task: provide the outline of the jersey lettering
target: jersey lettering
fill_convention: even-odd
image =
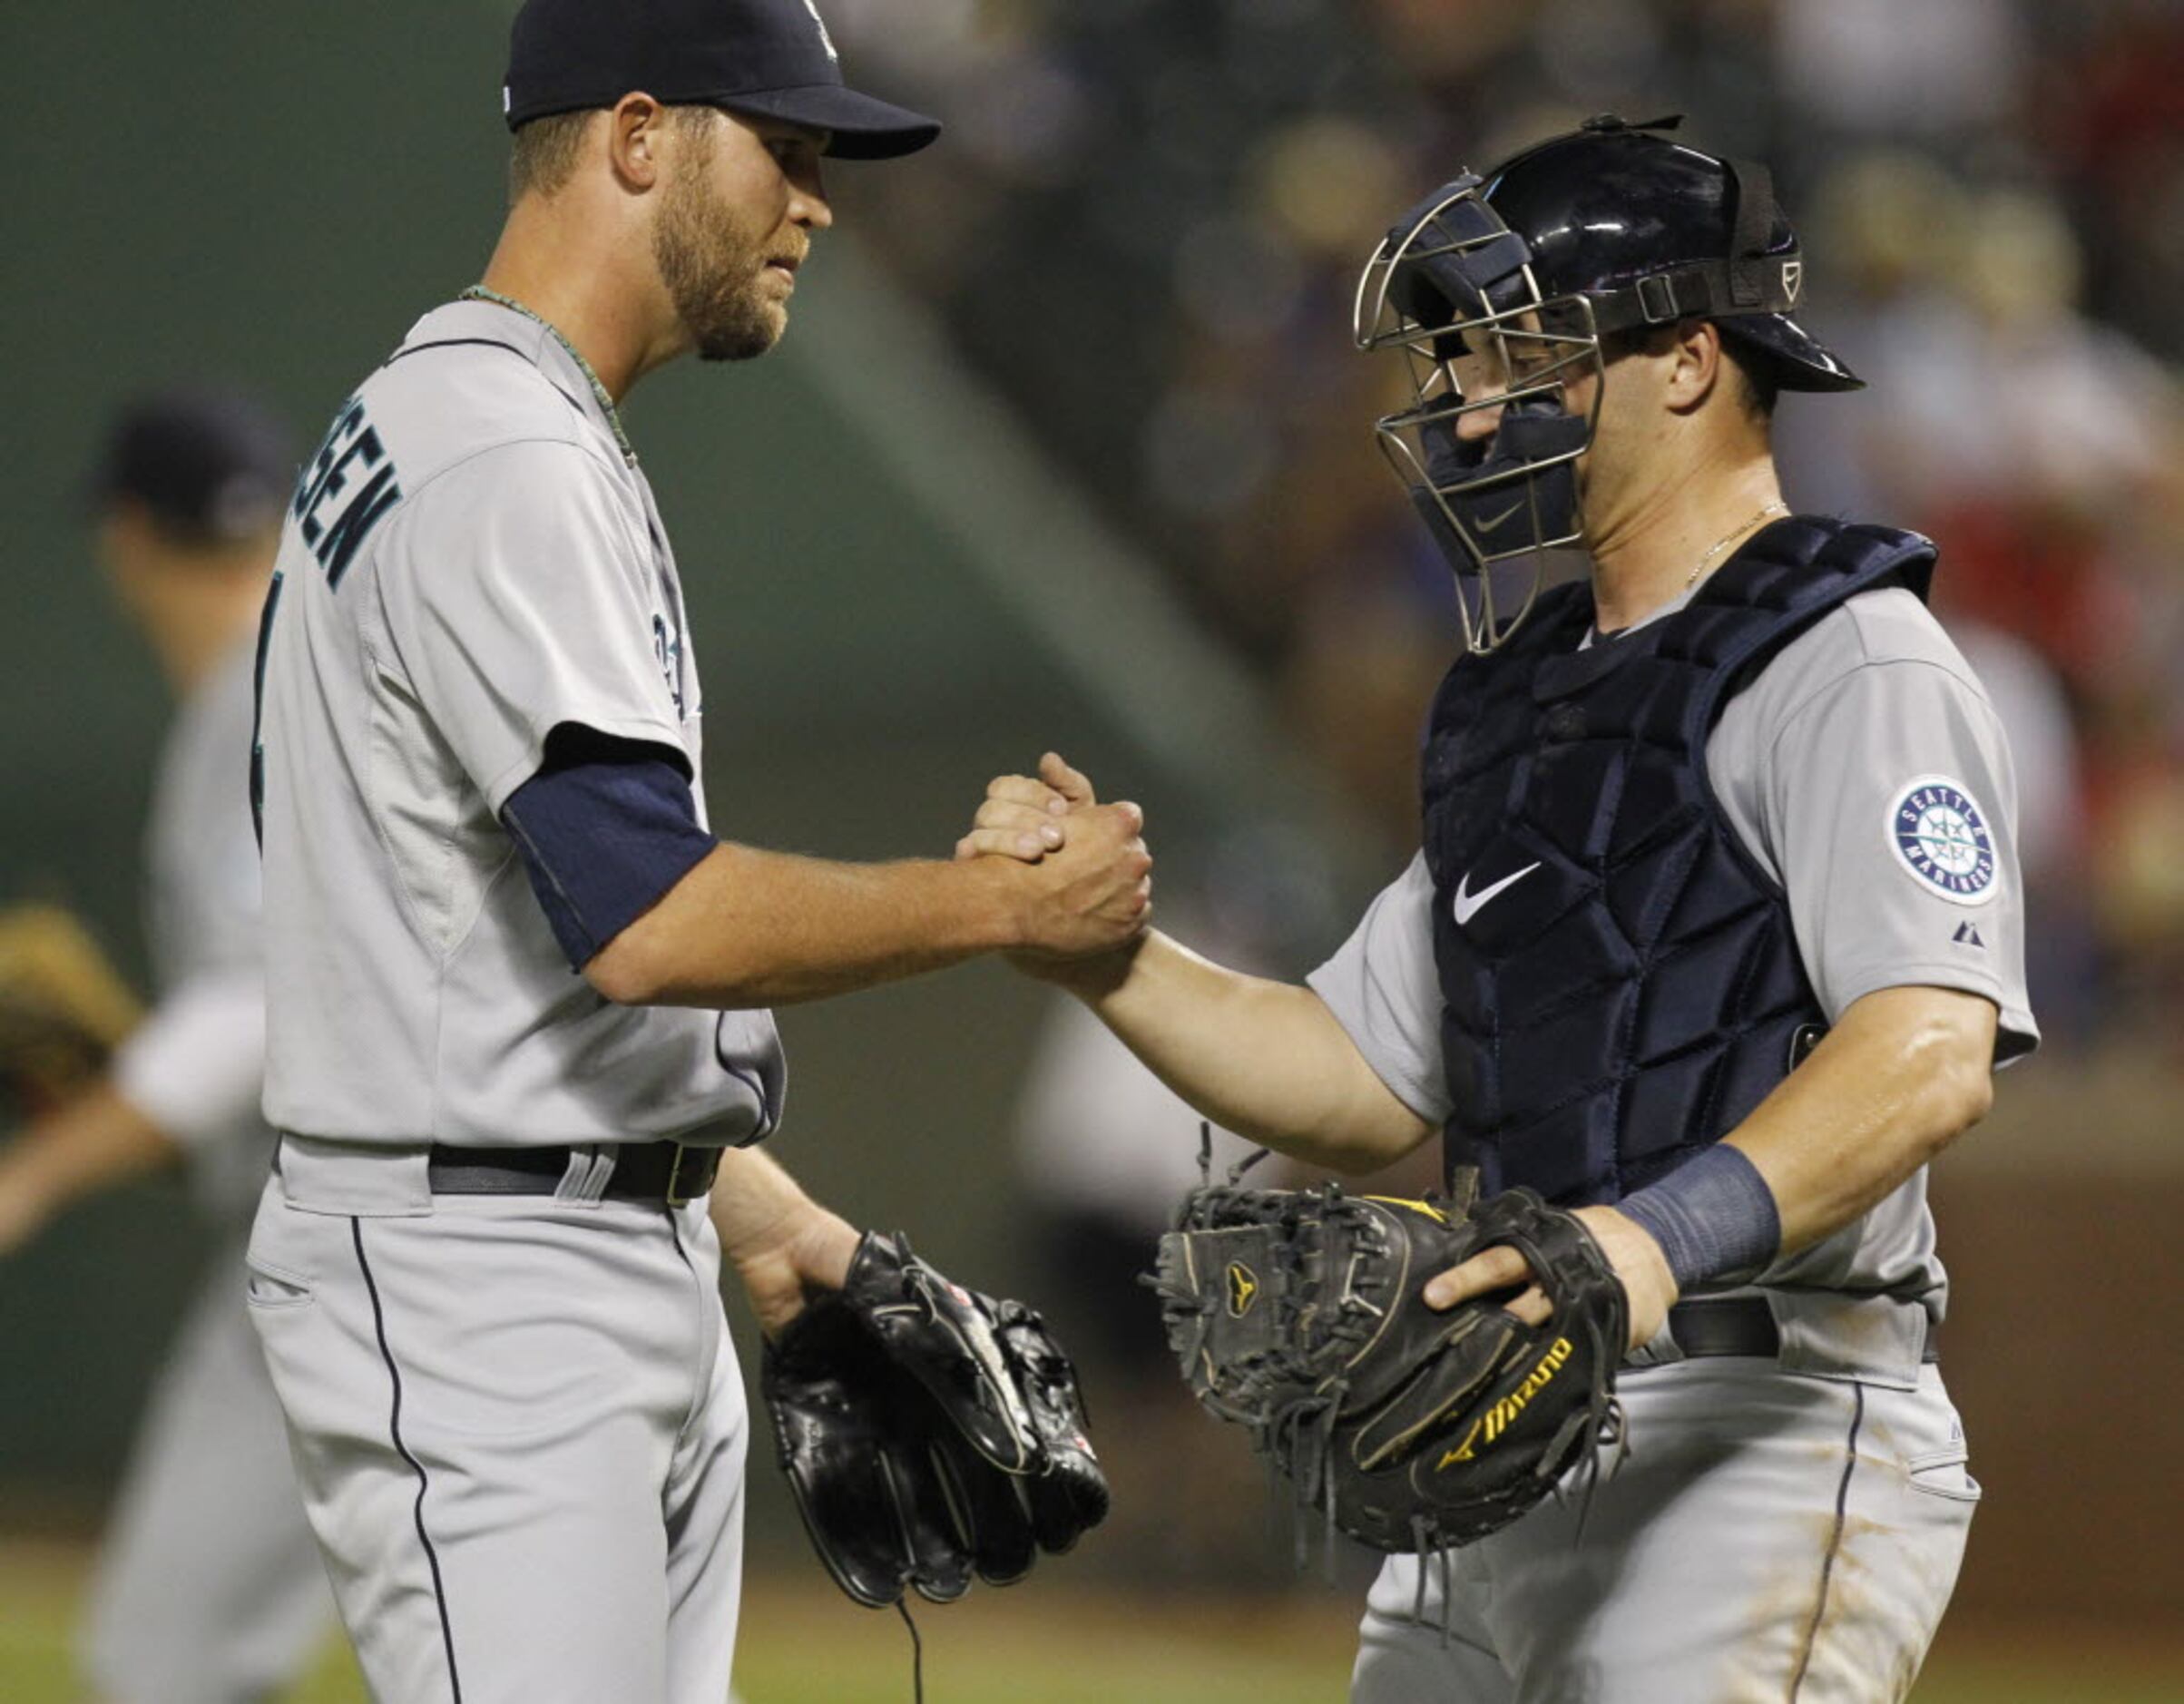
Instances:
[[[275,570],[260,615],[253,673],[253,720],[249,782],[254,832],[262,855],[264,840],[264,808],[266,790],[266,760],[263,736],[264,690],[273,625],[283,585],[283,572]]]
[[[327,573],[329,586],[335,588],[368,533],[402,495],[394,466],[376,429],[367,422],[362,403],[353,397],[341,410],[299,485],[292,506],[304,540]]]

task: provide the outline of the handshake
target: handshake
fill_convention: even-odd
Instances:
[[[987,861],[1014,919],[1012,961],[1033,975],[1059,975],[1070,962],[1098,958],[1130,945],[1142,934],[1151,914],[1151,856],[1142,838],[1143,811],[1134,803],[1099,804],[1089,779],[1052,751],[1042,758],[1037,777],[1003,776],[991,782],[970,830],[955,845],[958,861]]]

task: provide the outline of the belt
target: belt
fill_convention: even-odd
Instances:
[[[461,1195],[555,1195],[569,1174],[573,1150],[565,1146],[484,1149],[434,1143],[428,1153],[428,1181],[433,1193]],[[611,1144],[615,1161],[602,1198],[675,1207],[703,1197],[711,1187],[720,1161],[720,1149],[661,1141],[640,1143]]]
[[[1770,1307],[1763,1298],[1748,1297],[1679,1303],[1669,1310],[1667,1325],[1684,1357],[1722,1356],[1776,1357],[1780,1353],[1780,1335]],[[1938,1360],[1937,1331],[1929,1327],[1922,1359],[1930,1364]]]

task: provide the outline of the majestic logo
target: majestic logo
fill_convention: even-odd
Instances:
[[[1960,783],[1945,776],[1927,776],[1909,783],[1890,809],[1886,824],[1891,844],[1909,872],[1929,888],[1953,903],[1968,906],[1983,904],[1993,896],[2000,876],[1994,846],[1982,808]]]
[[[816,0],[805,0],[806,6],[818,30],[822,44],[831,59],[838,63],[839,55],[825,23],[817,7]]]
[[[1454,918],[1459,926],[1465,925],[1495,896],[1541,867],[1536,861],[1474,894],[1468,891],[1469,871],[1461,878],[1453,903]]]
[[[1781,275],[1782,285],[1789,305],[1794,307],[1797,302],[1802,282],[1802,260],[1793,260],[1782,262]]]
[[[1260,1285],[1254,1273],[1240,1262],[1231,1261],[1226,1268],[1228,1310],[1232,1317],[1242,1318],[1255,1303],[1260,1289]]]
[[[1489,1446],[1513,1425],[1533,1396],[1545,1388],[1574,1352],[1570,1338],[1558,1337],[1518,1387],[1495,1403],[1474,1424],[1461,1443],[1443,1454],[1435,1470],[1443,1472],[1454,1464],[1474,1460],[1476,1448]]]

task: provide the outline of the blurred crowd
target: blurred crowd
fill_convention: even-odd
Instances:
[[[1200,618],[1250,653],[1278,683],[1295,739],[1317,752],[1398,847],[1414,844],[1414,731],[1454,634],[1445,570],[1382,465],[1370,428],[1399,376],[1351,348],[1350,300],[1359,266],[1386,227],[1426,188],[1602,110],[1640,120],[1680,112],[1694,146],[1768,161],[1805,240],[1811,324],[1872,383],[1862,397],[1789,397],[1778,423],[1794,504],[1922,528],[1944,546],[1936,601],[2010,720],[2020,773],[2037,1003],[2052,1045],[2132,1030],[2174,1036],[2184,993],[2184,413],[2179,389],[2184,285],[2184,5],[2160,0],[930,0],[909,32],[883,0],[830,0],[828,19],[867,75],[948,117],[952,145],[857,217],[904,279],[941,307],[965,355],[1016,404],[1023,422],[1172,573]]]

